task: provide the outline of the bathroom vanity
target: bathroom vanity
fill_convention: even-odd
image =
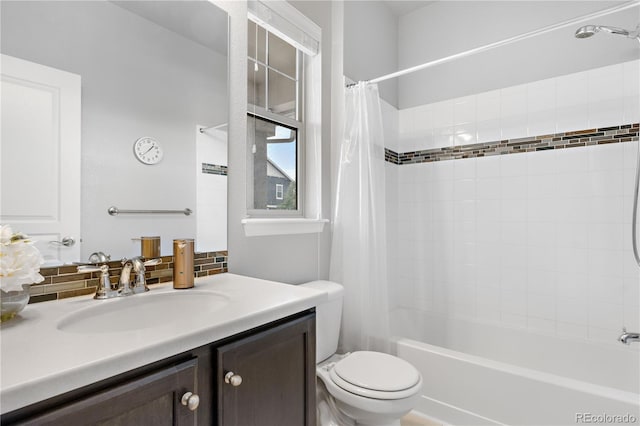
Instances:
[[[196,289],[176,291],[169,285],[156,287],[146,294],[126,297],[127,306],[85,297],[29,306],[15,323],[2,324],[2,386],[0,394],[2,405],[2,424],[66,424],[275,425],[315,425],[315,305],[326,295],[309,289],[228,274],[196,279]],[[141,326],[109,329],[111,312],[126,322],[129,308],[137,305]],[[156,300],[167,301],[177,309],[169,309],[164,305],[166,323],[152,324],[142,317],[154,319]],[[101,320],[105,328],[92,331],[77,324]],[[204,305],[194,306],[189,291],[195,291],[196,299],[207,301]],[[181,304],[190,305],[193,310],[180,312]],[[212,303],[211,297],[220,297],[224,302]],[[195,312],[205,310],[207,306],[216,306],[208,312]]]

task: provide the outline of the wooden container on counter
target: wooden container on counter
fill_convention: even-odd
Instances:
[[[161,256],[160,252],[161,240],[160,236],[146,236],[140,237],[141,243],[141,256],[147,259],[153,259],[158,258]]]

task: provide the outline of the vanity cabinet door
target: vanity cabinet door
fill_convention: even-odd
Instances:
[[[196,393],[197,358],[168,367],[109,388],[103,391],[56,408],[52,410],[17,424],[32,425],[68,425],[131,426],[147,425],[160,426],[165,425],[170,426],[197,425],[197,411],[208,407],[204,400],[194,412],[180,402],[186,392]]]
[[[217,413],[219,426],[314,426],[316,421],[315,403],[315,314],[311,313],[297,319],[284,323],[217,348]]]

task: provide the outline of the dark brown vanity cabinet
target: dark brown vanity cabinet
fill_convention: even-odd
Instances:
[[[212,381],[213,373],[212,346],[208,345],[110,378],[3,415],[0,419],[0,425],[4,425],[116,426],[143,425],[164,426],[187,426],[212,424],[213,402]]]
[[[197,359],[192,359],[182,363],[169,367],[121,384],[110,387],[100,392],[54,408],[40,415],[35,415],[16,424],[35,425],[138,425],[147,424],[152,425],[183,426],[196,424],[196,412],[181,404],[180,398],[195,387],[196,379]]]
[[[128,426],[181,426],[185,425],[252,426],[315,426],[315,313],[307,311],[184,353],[15,411],[4,415],[0,419],[1,425]]]
[[[289,426],[315,425],[315,315],[309,315],[220,346],[216,348],[217,368],[217,419],[220,426]]]

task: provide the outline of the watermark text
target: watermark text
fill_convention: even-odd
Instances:
[[[615,414],[615,415],[603,413],[601,414],[588,413],[576,413],[575,418],[575,422],[579,424],[634,424],[638,422],[638,418],[636,416],[629,414]]]

